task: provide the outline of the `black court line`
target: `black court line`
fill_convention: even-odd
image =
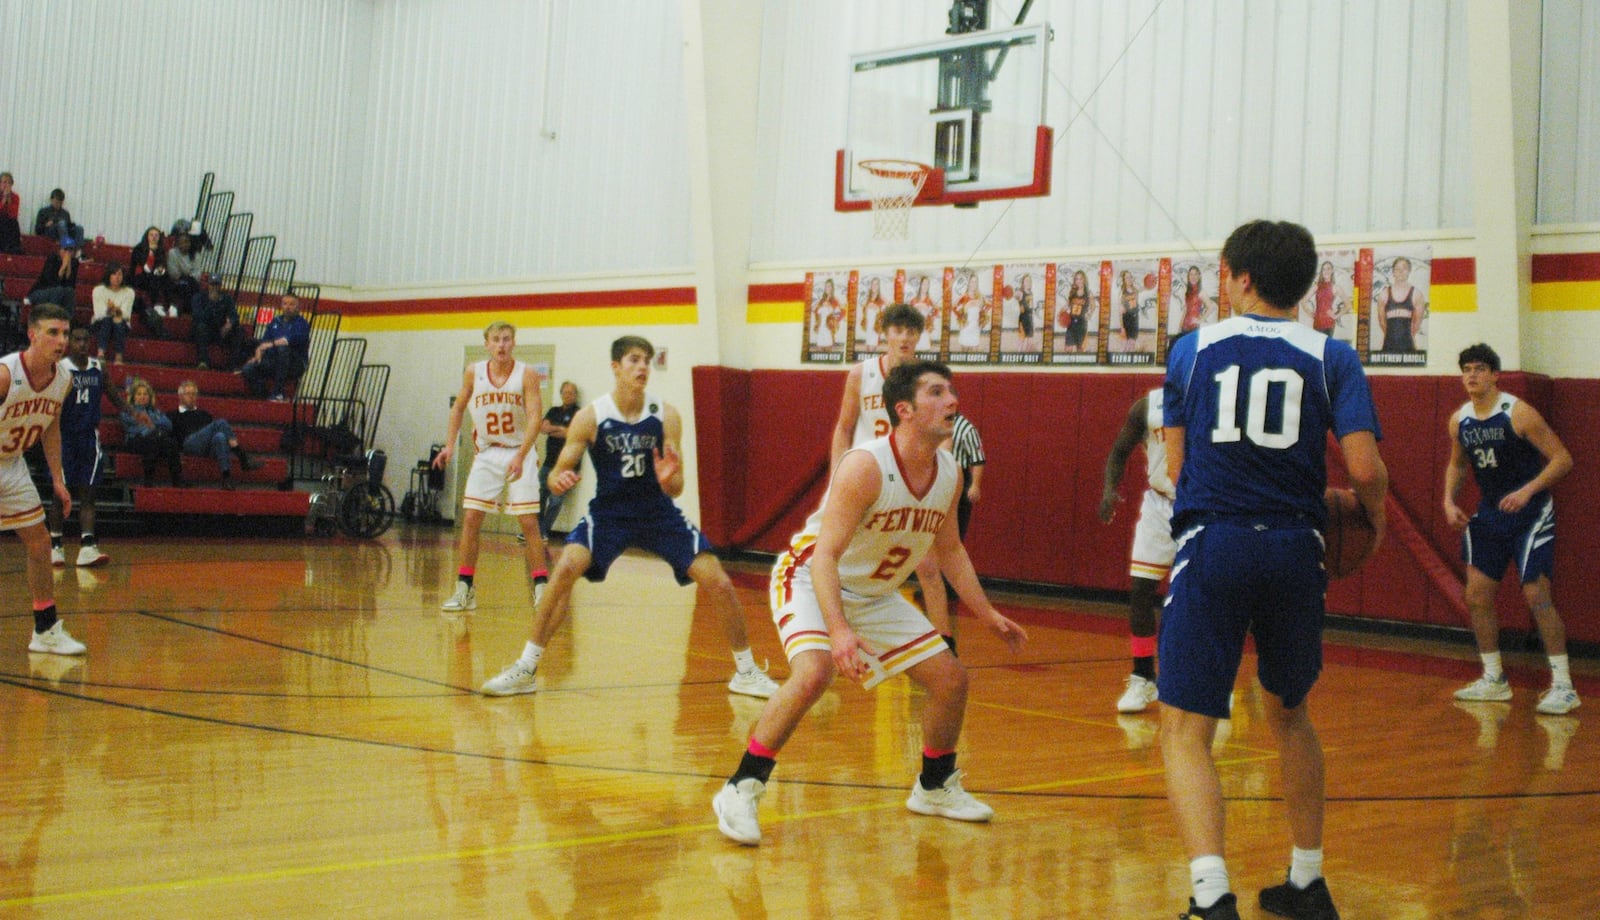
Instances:
[[[453,756],[487,761],[614,774],[684,779],[725,779],[727,774],[639,767],[625,767],[494,754],[288,728],[174,711],[140,704],[120,702],[0,677],[0,685],[148,714],[163,716],[211,725],[410,752]],[[1600,795],[1600,789],[1541,792],[1518,792],[1498,794],[1365,796],[1327,796],[1328,802],[1353,803],[1558,799]],[[974,789],[969,791],[995,796],[1082,800],[1160,801],[1166,798],[1164,794],[1144,793],[1110,794]],[[801,786],[899,792],[903,785],[794,778],[784,776],[782,782]],[[1283,798],[1274,796],[1224,797],[1227,802],[1280,802]]]

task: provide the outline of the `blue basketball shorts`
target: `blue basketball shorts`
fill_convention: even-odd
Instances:
[[[1546,493],[1517,512],[1511,515],[1492,507],[1480,507],[1472,518],[1463,537],[1462,553],[1465,562],[1490,578],[1498,581],[1510,563],[1515,562],[1523,584],[1553,575],[1555,520],[1553,499]]]
[[[1257,672],[1261,685],[1291,709],[1303,701],[1320,674],[1327,575],[1322,565],[1323,543],[1320,533],[1307,523],[1271,526],[1246,520],[1212,521],[1190,528],[1180,536],[1159,636],[1159,698],[1165,705],[1221,719],[1229,716],[1229,700],[1248,634],[1254,638],[1258,661]]]
[[[61,455],[63,477],[67,486],[74,488],[92,486],[100,483],[104,470],[104,457],[100,449],[97,432],[92,432],[86,437],[74,437],[62,436]]]
[[[566,542],[585,546],[591,554],[591,562],[583,577],[592,582],[603,582],[612,563],[628,548],[641,549],[659,556],[669,564],[678,583],[683,586],[693,583],[687,571],[697,556],[714,550],[702,533],[675,508],[670,513],[643,518],[585,515],[568,535]]]

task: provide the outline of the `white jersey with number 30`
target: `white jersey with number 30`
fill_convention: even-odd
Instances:
[[[21,352],[13,352],[0,359],[9,372],[11,379],[9,390],[0,411],[0,460],[19,456],[40,439],[44,431],[58,419],[63,401],[71,385],[71,372],[59,362],[53,369],[53,376],[35,389],[35,382],[27,373]]]
[[[869,453],[878,465],[881,478],[880,494],[875,502],[867,509],[841,556],[838,569],[844,597],[862,599],[888,595],[898,589],[932,547],[935,536],[950,512],[962,477],[953,456],[946,450],[937,450],[937,472],[931,486],[920,497],[911,492],[890,437],[875,439],[851,450]],[[810,516],[801,532],[794,537],[790,552],[798,560],[809,560],[823,518],[820,508]]]
[[[520,447],[528,433],[528,420],[524,398],[525,375],[529,370],[523,362],[516,361],[505,380],[498,386],[492,382],[489,368],[490,362],[486,360],[473,364],[474,384],[469,406],[474,428],[474,445],[480,449],[487,446]]]

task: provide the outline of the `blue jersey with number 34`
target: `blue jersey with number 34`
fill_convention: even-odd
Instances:
[[[1325,516],[1326,434],[1330,430],[1338,437],[1364,430],[1380,435],[1376,413],[1363,371],[1353,347],[1294,321],[1249,315],[1235,317],[1184,336],[1172,345],[1164,391],[1164,425],[1185,428],[1184,457],[1174,510],[1175,533],[1196,515],[1245,516],[1305,516],[1321,524]]]

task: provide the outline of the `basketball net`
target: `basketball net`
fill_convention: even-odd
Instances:
[[[865,185],[874,217],[874,240],[906,240],[909,235],[909,217],[913,205],[931,169],[928,165],[911,161],[888,159],[867,159],[857,164],[869,175]]]

